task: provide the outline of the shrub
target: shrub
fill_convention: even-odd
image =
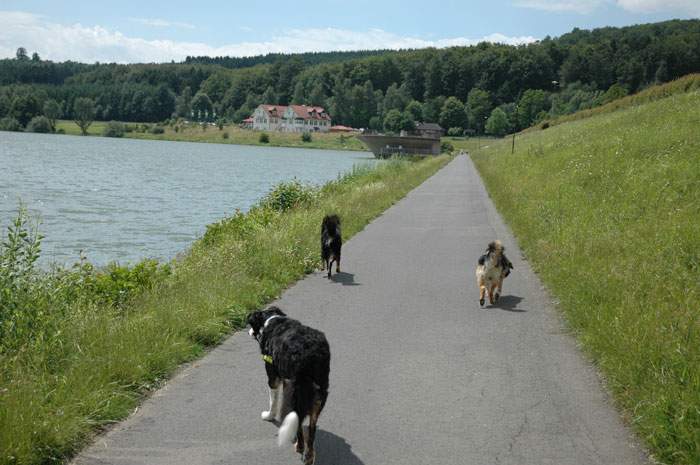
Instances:
[[[162,134],[166,131],[165,130],[162,126],[153,126],[150,130],[149,132],[152,134]]]
[[[263,133],[260,134],[259,138],[259,142],[262,143],[269,143],[269,136],[268,134],[263,132]]]
[[[228,132],[224,132],[222,135],[223,140],[224,139],[228,139],[229,138],[229,134]]]
[[[448,136],[453,137],[461,137],[464,133],[464,132],[463,128],[459,127],[452,127],[448,129],[447,134]]]
[[[174,125],[174,130],[177,134],[179,132],[180,128],[177,124],[175,127]]]
[[[123,137],[125,130],[125,126],[123,123],[115,121],[110,121],[105,127],[103,131],[103,136],[110,137],[118,137],[116,138]]]
[[[132,297],[142,290],[151,289],[156,284],[171,274],[171,268],[168,264],[160,265],[156,260],[146,259],[131,267],[121,266],[116,263],[109,264],[103,272],[96,273],[92,276],[93,292],[97,301],[121,307]]]
[[[304,203],[308,203],[317,197],[318,191],[316,187],[303,183],[296,179],[291,181],[281,183],[276,186],[260,201],[260,207],[267,208],[277,211],[284,211]]]
[[[65,134],[65,130],[64,128],[60,128],[56,130],[56,134]]]
[[[48,133],[52,132],[51,129],[51,124],[48,118],[44,116],[35,116],[28,124],[26,130],[27,132],[42,133]]]
[[[549,122],[547,121],[546,121],[541,124],[541,129],[543,129],[544,130],[549,128],[550,126]]]
[[[21,131],[22,127],[20,123],[16,118],[8,116],[0,119],[0,130],[5,131]]]
[[[449,142],[445,142],[447,141],[441,143],[441,153],[452,153],[454,150],[454,146]]]
[[[302,142],[306,143],[311,142],[312,142],[312,137],[311,133],[307,132],[303,132],[305,133],[302,133],[301,138]]]

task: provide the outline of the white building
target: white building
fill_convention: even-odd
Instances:
[[[258,106],[251,117],[253,121],[252,129],[261,130],[287,132],[328,132],[331,126],[331,118],[324,108],[316,106],[296,105],[282,106],[284,105],[267,105],[263,104]]]

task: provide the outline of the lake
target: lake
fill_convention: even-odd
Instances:
[[[295,178],[318,185],[333,179],[357,164],[375,163],[371,153],[213,144],[0,132],[0,224],[4,238],[7,225],[16,215],[20,199],[40,223],[40,231],[45,237],[42,243],[42,263],[71,264],[78,260],[81,249],[90,261],[98,266],[114,261],[124,264],[147,258],[169,260],[184,250],[205,231],[206,225],[230,215],[237,209],[245,211],[279,182]]]

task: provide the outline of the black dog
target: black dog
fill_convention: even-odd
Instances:
[[[331,268],[334,260],[336,263],[336,273],[340,273],[340,265],[342,241],[340,225],[340,218],[336,215],[326,215],[323,220],[321,230],[321,246],[322,270],[328,268],[328,278],[331,278]]]
[[[251,327],[249,334],[259,342],[267,374],[270,393],[270,409],[262,413],[262,419],[269,421],[279,420],[279,397],[282,397],[282,413],[283,419],[278,436],[278,444],[290,443],[296,433],[296,451],[301,454],[305,465],[312,465],[315,459],[314,442],[317,421],[326,401],[328,393],[330,362],[330,349],[324,333],[303,325],[298,321],[287,317],[279,308],[272,306],[265,310],[252,313],[248,318],[248,323]],[[302,423],[308,415],[310,425],[304,438]],[[286,397],[282,392],[292,388],[292,395]]]

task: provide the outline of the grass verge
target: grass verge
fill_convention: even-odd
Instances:
[[[164,133],[156,134],[149,131],[158,124],[123,123],[128,126],[137,129],[130,132],[126,132],[123,137],[150,140],[161,140],[249,145],[324,149],[331,150],[346,150],[367,151],[366,147],[354,134],[334,133],[312,133],[310,142],[303,142],[301,133],[286,133],[271,131],[265,133],[269,135],[269,143],[260,142],[260,131],[239,128],[237,125],[225,125],[221,130],[215,126],[208,125],[203,132],[201,125],[180,123],[174,126],[169,125],[161,126]],[[73,121],[65,120],[58,120],[55,128],[71,135],[80,135],[80,129]],[[88,136],[102,136],[108,122],[96,121],[88,128]]]
[[[489,146],[471,154],[500,212],[504,215],[536,271],[558,299],[570,325],[602,371],[627,418],[658,460],[668,464],[700,464],[700,235],[700,92],[692,91],[610,112],[602,112],[589,118],[518,136],[515,153],[511,155],[511,140],[490,141]]]
[[[243,323],[248,312],[277,297],[285,288],[319,265],[318,236],[322,216],[330,211],[341,215],[346,240],[364,228],[366,224],[447,163],[450,157],[442,156],[417,162],[390,161],[375,168],[360,168],[318,189],[294,183],[279,186],[246,214],[238,214],[209,226],[203,237],[194,244],[188,254],[164,273],[150,265],[132,275],[123,270],[111,270],[117,276],[98,286],[100,298],[94,299],[89,291],[98,280],[84,279],[85,272],[60,273],[55,284],[45,276],[29,276],[18,281],[16,275],[27,274],[25,266],[16,267],[0,289],[16,291],[26,291],[28,296],[0,302],[5,313],[14,312],[17,320],[5,320],[5,342],[15,340],[15,344],[0,345],[0,464],[59,463],[79,449],[97,428],[126,417],[143,396],[182,363],[197,357]],[[144,275],[150,284],[130,299],[107,299],[116,283],[141,281]],[[34,256],[36,251],[32,234],[14,234],[8,241],[28,242],[27,252],[5,254],[2,260],[17,259],[17,255]],[[32,320],[26,316],[35,308],[63,310],[34,312]],[[18,333],[19,342],[7,335]]]

